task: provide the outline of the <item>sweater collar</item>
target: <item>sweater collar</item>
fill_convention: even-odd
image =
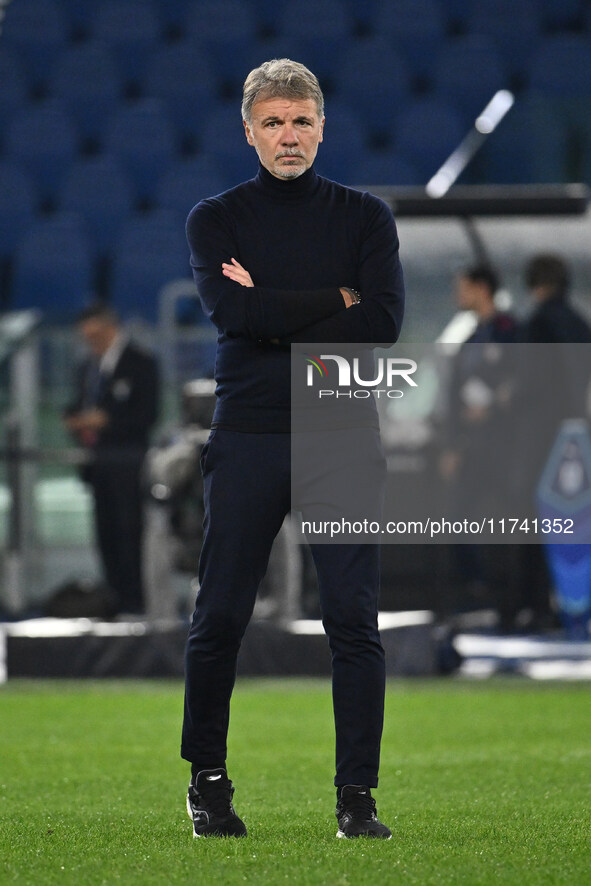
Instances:
[[[257,187],[270,196],[276,196],[283,200],[296,200],[311,195],[316,188],[319,178],[314,169],[313,165],[301,175],[293,179],[281,179],[274,176],[264,167],[259,162],[259,170],[254,180]]]

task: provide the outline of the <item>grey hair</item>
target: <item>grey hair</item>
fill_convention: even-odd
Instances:
[[[251,114],[253,105],[256,101],[272,98],[286,98],[294,100],[306,100],[310,99],[315,100],[320,118],[324,117],[324,97],[317,78],[313,73],[302,64],[288,59],[284,58],[268,60],[250,72],[245,81],[243,90],[242,115],[247,124],[251,124]]]

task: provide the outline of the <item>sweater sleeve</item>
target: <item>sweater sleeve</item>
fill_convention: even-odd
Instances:
[[[222,275],[222,262],[229,262],[232,256],[240,260],[231,220],[226,212],[213,201],[205,200],[195,206],[187,220],[186,232],[191,254],[191,265],[200,297],[206,313],[220,331],[231,337],[244,337],[257,340],[279,339],[290,335],[306,324],[318,322],[337,313],[345,313],[344,301],[338,287],[299,291],[255,286],[246,288]]]
[[[399,257],[399,242],[395,222],[391,212],[384,202],[367,192],[363,197],[362,225],[359,264],[359,288],[362,302],[343,311],[307,324],[285,339],[285,343],[311,342],[392,344],[398,339],[403,319],[405,294],[402,269]],[[343,281],[342,285],[355,285],[349,281]]]

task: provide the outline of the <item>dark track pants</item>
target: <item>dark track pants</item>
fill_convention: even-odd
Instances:
[[[186,686],[181,755],[198,768],[225,767],[230,701],[235,679],[237,653],[254,607],[258,586],[266,571],[271,546],[291,505],[290,472],[290,435],[244,433],[219,429],[214,430],[202,454],[205,506],[205,533],[199,568],[200,589],[186,647]],[[361,784],[377,787],[384,703],[385,675],[384,654],[377,628],[379,581],[379,546],[371,544],[319,544],[310,546],[319,578],[321,612],[332,654],[334,715],[336,732],[336,785]]]

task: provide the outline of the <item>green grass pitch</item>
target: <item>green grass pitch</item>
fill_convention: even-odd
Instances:
[[[45,886],[214,884],[369,886],[450,884],[535,886],[591,884],[591,703],[589,687],[582,684],[538,685],[516,679],[475,684],[444,679],[440,681],[405,681],[389,683],[380,788],[376,793],[379,815],[395,832],[392,841],[337,840],[332,781],[333,733],[329,685],[323,681],[240,681],[234,695],[228,772],[237,786],[235,802],[250,831],[247,840],[193,840],[184,805],[189,766],[178,759],[182,687],[178,682],[10,682],[0,689],[0,883]]]

